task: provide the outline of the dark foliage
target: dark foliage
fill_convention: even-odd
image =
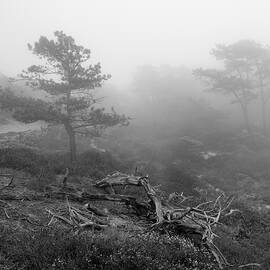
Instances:
[[[70,164],[68,153],[60,154],[43,154],[29,148],[5,148],[0,150],[0,167],[22,170],[36,176],[40,174],[42,169],[48,175],[62,174]],[[94,150],[89,150],[79,155],[77,163],[72,166],[71,174],[81,176],[87,176],[95,179],[99,179],[114,171],[127,169],[127,166],[113,157],[110,153],[106,152],[102,153]]]
[[[1,148],[0,151],[0,166],[4,168],[9,168],[17,170],[22,170],[31,174],[36,175],[39,173],[41,168],[47,168],[48,166],[48,161],[45,157],[33,150],[29,148]]]
[[[270,240],[270,219],[269,215],[261,213],[248,207],[242,202],[235,202],[232,206],[233,209],[237,209],[241,211],[230,216],[223,218],[222,222],[227,226],[233,227],[233,232],[229,234],[225,232],[220,231],[219,234],[222,238],[217,239],[217,243],[223,253],[231,263],[235,264],[258,263],[262,265],[261,269],[269,269],[270,265],[270,254],[269,250]]]
[[[28,270],[55,269],[77,269],[114,270],[118,269],[127,270],[141,270],[146,269],[150,270],[167,269],[217,269],[213,262],[213,258],[204,250],[197,250],[188,240],[166,235],[161,236],[153,233],[144,235],[137,235],[117,232],[113,230],[99,234],[86,234],[79,236],[73,236],[63,231],[59,231],[44,229],[34,233],[19,233],[11,235],[1,227],[0,240],[0,252],[1,258],[6,258],[0,264],[11,265],[17,269],[21,267]]]

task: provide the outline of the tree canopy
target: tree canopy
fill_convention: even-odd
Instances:
[[[195,76],[199,77],[208,86],[208,90],[218,93],[234,96],[233,103],[238,103],[242,109],[245,121],[246,128],[249,132],[248,105],[255,99],[259,97],[262,103],[263,129],[266,133],[265,107],[270,97],[270,93],[268,90],[270,83],[270,52],[269,48],[251,40],[241,40],[237,42],[229,45],[218,45],[213,49],[211,53],[218,61],[223,61],[224,67],[223,69],[205,69],[199,68],[194,71]]]
[[[41,65],[33,65],[24,70],[20,76],[31,87],[44,90],[48,93],[48,100],[39,100],[17,97],[9,91],[6,90],[1,92],[1,106],[12,111],[15,118],[26,123],[42,120],[55,124],[63,124],[68,134],[70,141],[71,160],[76,160],[76,151],[75,134],[77,133],[95,136],[101,135],[102,131],[108,127],[119,125],[128,125],[130,119],[124,115],[117,114],[113,108],[108,112],[98,104],[103,100],[96,97],[94,89],[101,87],[106,80],[110,79],[111,75],[101,73],[101,64],[86,64],[90,59],[91,54],[90,50],[76,44],[74,38],[65,34],[61,30],[54,33],[55,39],[50,40],[42,35],[39,40],[32,45],[28,44],[29,50],[40,59]]]

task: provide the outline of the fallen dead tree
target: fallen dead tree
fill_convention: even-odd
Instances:
[[[114,187],[119,186],[125,186],[130,185],[143,187],[150,201],[151,210],[155,213],[156,221],[151,227],[151,229],[156,229],[165,228],[169,226],[173,228],[180,233],[189,236],[194,234],[199,236],[201,244],[205,246],[215,257],[221,269],[225,266],[229,266],[230,265],[220,251],[215,245],[213,241],[216,235],[213,231],[218,224],[221,216],[229,207],[233,199],[234,198],[229,198],[225,199],[220,196],[213,202],[206,202],[193,207],[176,208],[169,204],[169,200],[168,199],[165,205],[159,197],[156,191],[149,183],[148,177],[136,177],[138,176],[124,174],[117,172],[97,182],[95,186],[99,188],[108,188],[114,193]]]

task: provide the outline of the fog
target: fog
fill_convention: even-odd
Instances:
[[[182,123],[188,122],[187,111],[190,116],[193,112],[187,110],[191,104],[191,100],[203,101],[209,107],[217,109],[233,122],[242,117],[238,107],[231,104],[231,98],[204,92],[205,86],[192,76],[192,70],[201,67],[222,67],[222,63],[217,62],[210,52],[217,44],[229,44],[245,39],[253,40],[263,44],[270,44],[270,36],[267,34],[270,28],[270,23],[268,11],[268,1],[216,1],[212,0],[202,1],[124,1],[119,0],[113,1],[37,1],[31,0],[27,1],[1,0],[0,5],[1,44],[0,51],[0,72],[6,76],[14,77],[27,67],[38,62],[37,58],[27,50],[27,43],[33,44],[41,35],[52,38],[54,31],[61,30],[74,37],[77,43],[91,49],[91,63],[100,62],[104,73],[113,75],[111,79],[105,83],[103,90],[99,90],[100,96],[106,97],[103,105],[107,107],[113,106],[117,109],[131,116],[135,127],[138,123],[153,127],[153,125],[162,127],[161,122],[166,122],[169,127]],[[260,108],[256,105],[252,105],[255,113],[251,118],[254,125],[258,122]],[[36,92],[30,91],[30,95],[37,96]],[[29,96],[29,90],[24,93]]]
[[[268,1],[239,0],[219,1],[210,0],[200,1],[184,1],[180,0],[160,1],[150,0],[128,1],[122,0],[108,1],[96,0],[84,1],[80,0],[76,1],[40,1],[30,0],[26,1],[6,0],[1,0],[0,5],[0,32],[1,40],[0,57],[1,61],[0,71],[9,76],[14,76],[37,59],[30,54],[26,47],[27,43],[32,43],[38,39],[40,35],[51,37],[54,31],[61,30],[74,37],[77,43],[91,49],[93,61],[101,61],[104,72],[112,74],[111,83],[120,85],[130,82],[133,73],[137,66],[148,64],[156,66],[165,65],[180,66],[184,65],[192,69],[201,66],[213,65],[215,61],[208,53],[217,43],[231,43],[241,39],[251,39],[264,43],[270,43],[269,31],[270,25],[268,10],[269,6]]]
[[[130,269],[134,270],[155,269],[270,269],[270,15],[269,0],[26,0],[0,0],[0,252],[0,265],[7,269]]]
[[[200,1],[131,1],[81,1],[31,1],[2,0],[0,4],[1,15],[0,20],[1,27],[0,72],[8,76],[14,76],[30,65],[37,62],[36,58],[27,49],[27,43],[32,43],[38,39],[40,35],[51,37],[55,30],[61,30],[74,37],[79,44],[91,49],[92,55],[91,62],[101,62],[104,73],[112,74],[112,79],[106,84],[115,90],[111,93],[128,95],[138,67],[148,65],[155,67],[166,65],[178,68],[183,66],[191,70],[198,67],[207,67],[219,65],[209,53],[216,44],[227,44],[235,42],[240,39],[251,39],[264,44],[270,44],[270,38],[268,34],[270,26],[268,10],[269,6],[268,1],[232,1],[216,1],[212,0]],[[211,100],[217,98],[209,94],[206,98]],[[191,91],[183,88],[179,92]],[[115,94],[108,94],[111,99]]]

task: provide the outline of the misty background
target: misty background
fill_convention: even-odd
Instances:
[[[206,85],[193,75],[193,70],[197,68],[223,68],[223,61],[216,61],[210,52],[218,44],[228,45],[241,40],[253,40],[264,45],[270,44],[270,38],[267,34],[270,26],[267,1],[176,1],[93,1],[35,1],[8,1],[2,0],[0,4],[1,45],[0,52],[0,82],[3,87],[10,86],[20,95],[37,98],[46,98],[46,93],[31,89],[20,82],[12,84],[8,81],[9,77],[14,77],[30,65],[39,63],[38,58],[31,54],[27,48],[28,43],[32,44],[42,35],[52,39],[54,31],[61,30],[74,38],[78,44],[91,49],[90,63],[100,62],[103,73],[112,75],[111,79],[105,82],[102,88],[96,90],[97,96],[104,97],[101,105],[108,108],[112,106],[118,111],[132,117],[129,127],[122,129],[115,128],[109,134],[114,137],[128,140],[132,138],[143,143],[147,142],[151,144],[157,139],[158,145],[162,145],[161,140],[174,140],[183,136],[190,136],[199,139],[206,137],[211,133],[228,132],[240,132],[244,129],[242,112],[237,104],[232,104],[232,96],[221,95],[205,91]],[[2,124],[2,132],[26,130],[38,128],[45,123],[24,124],[12,119]],[[256,129],[261,130],[261,110],[259,102],[255,100],[249,107],[250,124]],[[2,118],[7,119],[5,114]]]
[[[1,29],[0,71],[3,76],[14,77],[31,64],[38,63],[36,57],[30,54],[27,48],[27,43],[32,43],[42,35],[50,37],[55,30],[62,30],[75,38],[78,43],[91,49],[91,62],[101,62],[103,72],[113,75],[111,79],[105,83],[103,91],[99,91],[100,95],[106,97],[105,103],[116,108],[136,119],[133,124],[138,123],[138,119],[151,122],[151,127],[155,127],[158,121],[178,121],[178,127],[183,122],[190,121],[191,112],[185,113],[186,107],[200,100],[209,106],[224,112],[227,118],[236,119],[239,115],[239,109],[230,104],[230,97],[224,97],[203,92],[204,86],[192,76],[192,70],[199,67],[220,67],[221,63],[216,62],[209,52],[217,44],[229,44],[242,39],[250,39],[263,44],[270,44],[270,39],[267,34],[270,24],[268,20],[268,5],[267,1],[170,1],[120,1],[77,1],[75,5],[73,1],[48,1],[44,2],[36,1],[1,1],[0,5],[1,15],[0,19]],[[258,124],[257,114],[261,112],[255,108],[255,113],[252,117],[253,124]],[[160,115],[156,115],[157,110]]]

